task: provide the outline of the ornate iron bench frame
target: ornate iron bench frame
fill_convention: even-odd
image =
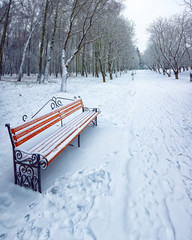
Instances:
[[[47,157],[42,154],[38,152],[30,152],[19,149],[15,140],[15,134],[14,129],[10,128],[10,124],[4,125],[7,127],[12,146],[13,153],[13,157],[14,175],[15,184],[29,188],[36,191],[42,192],[41,183],[41,169],[46,169],[51,161],[65,149],[74,139],[74,137],[53,159],[48,161]],[[31,117],[32,120],[29,121],[29,123],[34,120],[33,118],[47,105],[50,104],[52,110],[58,109],[56,111],[65,106],[63,106],[62,100],[69,100],[74,102],[78,99],[82,100],[80,97],[72,99],[68,99],[59,97],[53,97]],[[91,111],[95,113],[94,117],[91,122],[93,125],[97,126],[97,117],[100,112],[99,108],[88,108],[83,105],[82,108],[82,112]],[[79,131],[75,137],[78,137],[78,147],[80,147],[80,135]],[[24,123],[28,117],[25,114],[22,118]],[[61,127],[63,127],[62,118],[61,120]],[[83,131],[90,123],[81,130]],[[41,116],[42,120],[46,114]],[[26,142],[32,138],[33,136],[26,140]],[[45,130],[41,130],[42,133]],[[70,115],[74,114],[72,112]],[[21,125],[16,128],[21,126]]]

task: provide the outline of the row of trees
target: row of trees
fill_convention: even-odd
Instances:
[[[173,71],[176,79],[178,79],[179,73],[183,67],[183,70],[188,69],[190,66],[192,69],[192,4],[191,0],[185,0],[185,4],[190,11],[186,11],[179,15],[175,15],[169,18],[160,18],[153,22],[147,29],[150,34],[150,37],[147,50],[144,54],[143,58],[147,66],[152,70],[157,71],[161,74],[161,71],[171,77],[171,71]]]
[[[0,78],[5,74],[18,74],[18,81],[21,81],[24,73],[28,75],[33,74],[37,74],[37,82],[47,82],[50,74],[58,75],[62,75],[61,87],[61,91],[66,91],[67,77],[70,73],[80,74],[84,76],[91,73],[94,76],[98,77],[101,72],[104,83],[107,72],[112,80],[114,73],[133,68],[133,58],[135,67],[138,61],[138,52],[133,44],[134,32],[134,27],[133,23],[122,18],[121,13],[123,6],[118,0],[2,0],[0,3],[0,29],[1,33],[0,38]]]

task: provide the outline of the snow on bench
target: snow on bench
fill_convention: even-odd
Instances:
[[[81,98],[79,98],[64,106],[59,99],[63,99],[54,97],[51,99],[52,103],[52,108],[58,107],[57,109],[23,124],[13,128],[10,127],[10,123],[5,125],[8,129],[9,135],[11,140],[13,151],[14,172],[15,184],[37,191],[42,192],[41,187],[41,169],[46,169],[49,164],[78,136],[78,147],[80,147],[80,133],[90,124],[97,126],[97,117],[100,112],[99,108],[89,108],[85,107]],[[68,122],[64,122],[67,118]],[[22,118],[26,117],[26,115]]]

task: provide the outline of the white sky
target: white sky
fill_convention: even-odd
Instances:
[[[176,13],[180,13],[184,10],[183,1],[184,0],[125,0],[126,8],[123,15],[130,20],[131,20],[135,23],[136,39],[136,44],[139,48],[139,49],[142,53],[146,48],[147,41],[148,37],[148,35],[146,31],[147,26],[152,23],[155,19],[161,16],[164,17],[168,17]]]

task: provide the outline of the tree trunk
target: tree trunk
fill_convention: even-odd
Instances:
[[[65,65],[65,51],[63,48],[62,53],[62,80],[61,85],[60,92],[66,92],[67,86],[67,69]]]
[[[175,79],[179,79],[179,70],[174,70]]]
[[[54,24],[54,28],[52,36],[51,43],[50,47],[48,48],[48,52],[47,56],[48,54],[47,62],[46,64],[44,77],[43,82],[48,82],[48,78],[50,65],[51,57],[52,54],[55,41],[55,36],[57,27],[58,11],[59,2],[58,1],[55,15]]]
[[[111,81],[113,79],[111,67],[111,62],[109,60],[108,65],[108,67],[110,79]]]
[[[99,74],[98,65],[98,61],[97,61],[99,53],[97,49],[99,47],[95,46],[95,77],[99,78]]]
[[[94,55],[95,47],[94,48],[95,44],[93,42],[92,47],[92,59],[91,63],[92,75],[94,78],[95,74],[95,53]]]
[[[41,83],[42,69],[43,52],[44,46],[45,34],[46,28],[47,16],[48,10],[49,0],[46,0],[46,4],[45,9],[43,21],[42,33],[41,40],[40,50],[39,63],[38,71],[37,82],[40,83]]]
[[[3,61],[3,55],[5,42],[7,31],[8,26],[9,22],[9,17],[10,9],[12,2],[12,0],[9,0],[9,2],[6,12],[5,18],[5,22],[4,24],[2,36],[0,46],[0,79],[1,81],[1,77],[3,73],[2,69]]]
[[[28,51],[27,64],[27,76],[30,76],[30,73],[31,61],[30,57],[31,53],[31,41],[30,39]]]
[[[105,76],[105,72],[102,65],[101,60],[99,57],[98,62],[99,60],[100,69],[102,76],[104,84],[106,81]]]
[[[168,77],[171,77],[171,69],[169,69]]]
[[[20,66],[18,80],[16,81],[21,81],[21,80],[23,76],[23,67],[27,51],[28,46],[34,30],[36,29],[34,28],[38,25],[36,24],[32,29],[25,44],[22,58],[21,64]]]
[[[78,54],[76,57],[76,62],[75,66],[76,76],[78,76]]]
[[[85,67],[84,69],[85,63],[85,45],[82,50],[82,59],[81,72],[81,76],[84,76],[85,74]]]
[[[112,49],[112,45],[113,44],[109,43],[108,59],[108,68],[110,79],[111,81],[113,79],[112,72],[112,68],[111,55],[111,49],[112,51],[111,47]]]
[[[43,81],[43,83],[48,82],[49,72],[51,57],[51,52],[50,54],[51,50],[48,46],[48,51],[47,55],[48,55],[46,64],[45,69]]]

